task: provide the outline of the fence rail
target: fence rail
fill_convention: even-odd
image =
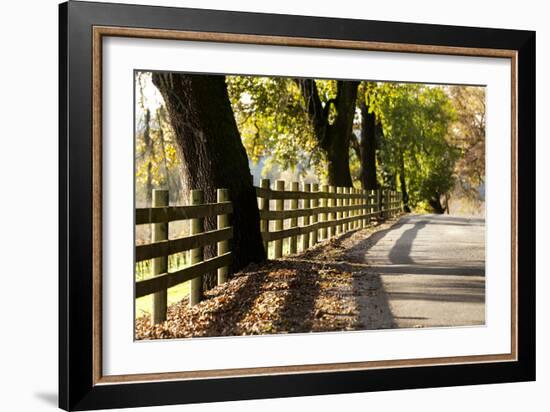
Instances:
[[[153,208],[136,208],[135,219],[136,225],[152,224],[152,243],[135,246],[135,262],[152,259],[152,278],[136,281],[135,294],[136,298],[153,294],[153,306],[152,321],[156,324],[166,320],[168,288],[191,280],[189,302],[192,306],[202,300],[202,275],[218,270],[218,282],[225,282],[232,256],[227,243],[233,236],[233,228],[228,225],[227,215],[233,212],[233,204],[229,202],[226,189],[217,189],[217,203],[203,203],[204,193],[200,190],[191,190],[190,205],[173,207],[168,206],[168,190],[153,190]],[[190,223],[190,236],[175,239],[168,239],[168,223],[187,219]],[[168,256],[187,251],[191,265],[172,272],[168,272]],[[204,260],[204,246],[217,244],[218,256]],[[217,229],[204,232],[204,218],[217,216]]]
[[[159,323],[166,320],[167,289],[190,280],[189,304],[194,305],[202,299],[202,275],[217,271],[218,285],[226,281],[232,258],[229,242],[233,237],[233,228],[229,224],[229,216],[234,212],[227,189],[217,189],[217,203],[203,203],[203,191],[191,190],[190,206],[168,206],[168,192],[164,190],[153,190],[153,208],[137,208],[135,212],[135,225],[151,224],[152,230],[151,243],[135,246],[135,262],[152,260],[152,277],[136,282],[135,293],[136,298],[153,294],[153,304],[152,323]],[[372,219],[389,218],[401,209],[401,196],[398,192],[386,190],[366,191],[352,188],[313,184],[302,184],[302,191],[296,181],[285,191],[285,181],[276,181],[273,190],[269,179],[262,179],[260,187],[255,188],[258,199],[261,233],[266,251],[272,250],[272,258],[283,257],[283,242],[287,239],[288,253],[292,254],[305,250],[326,239],[368,226]],[[190,235],[175,239],[168,239],[169,223],[182,220],[190,221]],[[172,272],[168,272],[168,256],[183,252],[188,252],[190,265]],[[217,226],[215,230],[204,231],[204,218],[217,217]],[[203,250],[208,245],[217,245],[217,256],[205,260]]]
[[[283,240],[289,239],[289,253],[297,253],[298,237],[301,237],[302,250],[309,248],[321,241],[348,231],[366,227],[372,219],[390,217],[399,211],[401,207],[401,196],[398,192],[386,190],[382,191],[367,191],[353,188],[322,185],[320,191],[318,185],[303,184],[303,190],[298,190],[298,183],[292,183],[289,190],[285,191],[285,184],[282,180],[275,183],[275,189],[271,189],[271,183],[269,179],[262,179],[260,187],[256,189],[256,193],[259,198],[262,237],[267,251],[272,241],[274,259],[283,256]],[[284,221],[289,221],[285,229]],[[275,223],[270,231],[271,222]],[[285,201],[289,204],[285,208]],[[272,202],[274,209],[270,208]]]

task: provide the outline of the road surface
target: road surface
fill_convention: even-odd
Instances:
[[[485,320],[485,222],[483,218],[458,217],[450,215],[411,215],[403,217],[389,229],[377,232],[370,236],[365,249],[356,251],[364,253],[364,262],[369,264],[369,271],[372,276],[379,276],[381,287],[386,296],[394,327],[421,327],[475,325],[484,324]]]

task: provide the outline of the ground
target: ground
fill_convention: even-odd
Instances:
[[[304,253],[258,265],[252,265],[228,282],[207,292],[205,300],[193,307],[189,307],[186,299],[169,307],[167,321],[159,325],[151,326],[147,317],[139,318],[136,323],[137,339],[173,338],[262,334],[420,327],[480,325],[484,323],[485,304],[484,249],[484,219],[444,215],[408,215],[395,220],[352,232],[322,243]]]

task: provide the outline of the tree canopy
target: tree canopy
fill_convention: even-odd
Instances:
[[[225,79],[229,100],[240,138],[251,166],[257,165],[263,176],[274,176],[287,169],[297,177],[312,176],[320,183],[369,188],[389,188],[401,190],[409,207],[442,213],[446,208],[446,201],[458,187],[465,196],[478,197],[484,183],[485,91],[483,87],[437,85],[367,81],[352,81],[228,75]],[[173,171],[178,162],[173,134],[164,104],[161,99],[154,111],[138,101],[136,153],[137,158],[137,183],[143,188],[152,174],[152,184],[182,187]],[[151,73],[139,73],[138,84],[151,82]]]

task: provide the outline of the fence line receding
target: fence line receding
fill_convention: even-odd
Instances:
[[[152,322],[156,324],[166,320],[168,288],[190,281],[189,304],[195,306],[202,298],[202,276],[208,273],[217,273],[218,285],[227,281],[232,256],[230,242],[233,236],[233,228],[230,224],[233,206],[230,200],[231,195],[227,189],[217,189],[217,203],[205,203],[203,190],[192,190],[190,194],[190,204],[186,206],[168,206],[168,190],[153,190],[152,208],[136,208],[135,215],[135,225],[151,225],[151,243],[135,246],[135,262],[152,260],[151,271],[152,276],[135,284],[135,299],[153,294]],[[300,186],[297,182],[291,183],[286,191],[285,181],[276,180],[273,190],[269,179],[262,179],[259,187],[255,187],[259,209],[261,234],[268,256],[275,259],[287,254],[294,254],[308,249],[323,241],[350,231],[365,228],[374,220],[390,218],[401,210],[401,193],[390,190],[375,190],[367,191],[353,188],[305,183]],[[190,235],[175,239],[168,239],[170,221],[190,221]],[[168,256],[183,252],[187,253],[189,266],[172,272],[168,272]],[[204,260],[204,246],[217,245],[217,256]],[[216,218],[216,229],[204,231],[205,218]]]

